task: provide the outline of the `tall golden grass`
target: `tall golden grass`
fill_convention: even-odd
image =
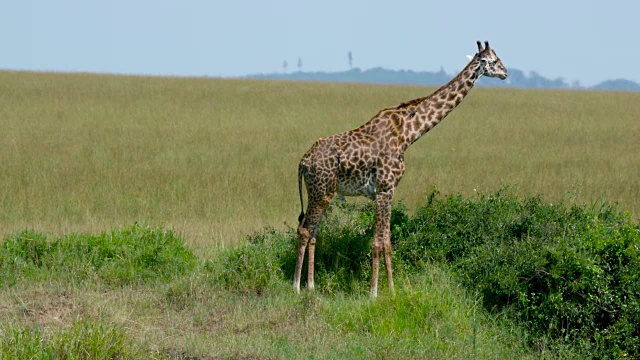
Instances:
[[[306,83],[195,78],[163,78],[99,75],[13,72],[1,71],[0,80],[0,236],[27,228],[54,233],[95,230],[138,222],[171,227],[185,235],[189,242],[205,245],[217,240],[229,244],[264,226],[294,226],[300,209],[297,191],[297,162],[316,139],[351,129],[369,120],[378,110],[432,92],[433,88],[346,84]],[[443,193],[490,192],[506,184],[521,194],[540,194],[548,201],[595,203],[605,199],[636,215],[640,214],[640,140],[640,93],[572,91],[548,91],[476,88],[446,120],[406,151],[406,173],[396,194],[411,208],[420,203],[434,187]]]

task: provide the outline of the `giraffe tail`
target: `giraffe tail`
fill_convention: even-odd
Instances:
[[[300,161],[298,172],[298,178],[299,192],[301,207],[301,212],[298,218],[298,221],[300,225],[304,219],[304,207],[302,189],[303,166],[304,165]]]

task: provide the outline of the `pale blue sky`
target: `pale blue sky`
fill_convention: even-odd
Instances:
[[[475,40],[489,40],[507,67],[536,72],[548,78],[564,77],[568,81],[579,80],[586,86],[608,79],[626,78],[640,83],[640,54],[638,20],[640,1],[582,1],[540,0],[523,2],[502,0],[488,1],[447,0],[438,2],[414,0],[370,1],[327,0],[310,2],[302,0],[251,1],[243,0],[215,1],[193,0],[0,0],[0,69],[201,76],[240,76],[254,73],[282,71],[282,62],[287,60],[290,70],[296,70],[298,58],[302,59],[304,71],[335,71],[348,69],[347,53],[352,50],[354,66],[365,69],[379,66],[396,70],[437,71],[442,67],[451,74],[466,65],[465,55],[475,53]]]

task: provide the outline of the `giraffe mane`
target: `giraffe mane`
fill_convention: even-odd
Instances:
[[[414,99],[404,102],[393,108],[394,109],[401,109],[416,105],[420,103],[428,97],[420,97],[422,98],[418,98]]]

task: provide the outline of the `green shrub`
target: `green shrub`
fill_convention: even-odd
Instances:
[[[41,234],[29,231],[25,231],[8,238],[0,246],[0,284],[12,285],[24,279],[32,280],[57,279],[83,281],[97,279],[104,283],[116,286],[138,283],[151,280],[167,280],[184,273],[195,266],[197,259],[189,249],[185,248],[183,241],[171,232],[135,225],[129,228],[97,234],[73,234],[53,239]]]
[[[599,358],[618,358],[626,356],[640,357],[640,291],[639,226],[611,206],[604,204],[591,207],[574,206],[568,209],[561,205],[544,204],[538,197],[519,199],[503,189],[495,194],[478,196],[468,199],[457,196],[437,197],[435,192],[395,236],[398,236],[395,256],[401,258],[410,269],[419,270],[426,260],[451,264],[467,286],[480,294],[485,308],[491,311],[503,311],[510,314],[527,328],[534,342],[555,342],[559,344],[569,344],[582,353]]]
[[[287,254],[287,250],[290,246],[292,234],[288,233],[279,233],[272,229],[266,229],[248,238],[246,244],[224,249],[213,259],[207,260],[204,267],[212,276],[214,282],[229,290],[241,293],[261,295],[269,288],[284,280],[283,269],[283,262]]]

